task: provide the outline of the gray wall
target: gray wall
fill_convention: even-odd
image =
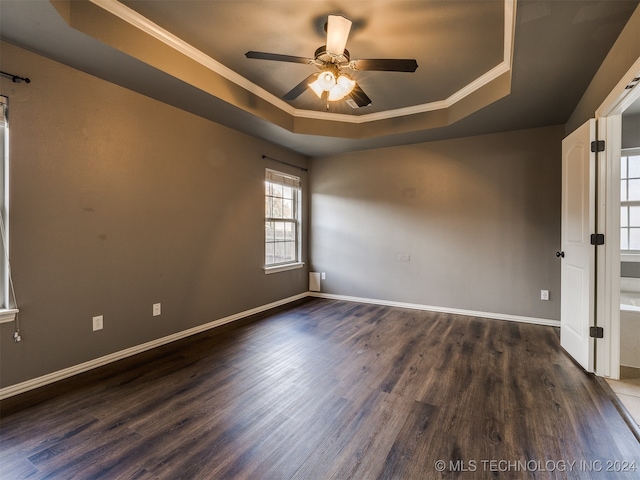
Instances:
[[[569,134],[589,119],[594,117],[596,111],[640,56],[640,5],[634,12],[590,83],[567,123],[565,131]]]
[[[5,43],[2,43],[1,70],[31,77],[32,84],[14,84],[3,78],[0,93],[10,97],[11,199],[11,259],[19,305],[23,342],[12,342],[13,324],[1,325],[0,386],[7,386],[306,291],[308,283],[307,268],[265,276],[263,269],[264,209],[264,170],[267,166],[299,175],[302,171],[262,160],[262,154],[303,165],[308,161],[304,157],[179,110]],[[92,332],[91,317],[104,314],[104,331]],[[152,303],[162,302],[162,316],[152,317]]]
[[[622,148],[640,148],[640,114],[628,115],[622,114]]]
[[[0,68],[33,78],[30,86],[1,79],[0,93],[11,97],[11,257],[19,302],[23,342],[12,343],[13,324],[0,325],[0,387],[23,381],[307,290],[307,268],[268,276],[262,272],[263,167],[282,167],[262,161],[262,154],[305,165],[304,157],[173,108],[4,43],[1,47]],[[566,125],[358,153],[313,160],[312,228],[313,270],[326,271],[325,292],[523,316],[559,319],[560,264],[553,255],[560,243],[560,150],[563,131],[571,132],[590,117],[640,53],[640,11],[638,7]],[[91,333],[91,316],[105,314],[105,330]],[[151,317],[151,303],[163,302],[163,316]],[[551,302],[539,301],[540,288],[551,290]]]
[[[623,277],[640,278],[640,263],[634,262],[621,262],[621,276]]]
[[[329,293],[436,306],[551,319],[560,319],[560,263],[554,255],[560,246],[561,146],[564,126],[544,128],[443,141],[321,158],[312,160],[312,223],[311,232],[312,270],[326,272],[323,291]],[[551,301],[540,301],[540,289],[551,290]]]

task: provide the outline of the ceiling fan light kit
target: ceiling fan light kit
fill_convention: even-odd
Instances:
[[[318,75],[316,80],[308,84],[309,88],[320,98],[322,98],[324,93],[328,91],[328,95],[327,99],[330,101],[336,101],[341,100],[352,92],[356,84],[356,83],[351,77],[346,74],[339,74],[337,78],[335,74],[330,71],[325,71]]]
[[[327,52],[334,55],[339,56],[343,53],[346,47],[346,43],[349,35],[352,23],[350,20],[342,16],[336,15],[329,15],[327,23]]]
[[[330,102],[338,101],[350,97],[345,101],[353,108],[359,108],[371,105],[371,101],[354,79],[350,75],[343,73],[342,69],[377,71],[414,72],[418,67],[416,59],[377,59],[351,60],[349,52],[346,48],[346,44],[352,23],[349,19],[339,15],[329,15],[326,26],[327,36],[327,45],[317,49],[313,59],[309,58],[278,54],[250,51],[245,54],[247,58],[289,62],[314,65],[322,71],[310,75],[282,97],[285,100],[294,100],[308,88],[314,92],[318,97],[327,101],[327,110]]]
[[[336,84],[336,78],[334,74],[330,71],[325,71],[320,74],[315,82],[322,91],[330,91]]]
[[[351,93],[355,86],[356,82],[347,75],[343,74],[338,77],[335,85],[329,92],[328,101],[336,101],[341,100]]]

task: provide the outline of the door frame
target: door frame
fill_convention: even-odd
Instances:
[[[618,379],[620,375],[620,198],[620,165],[622,130],[621,114],[640,97],[640,88],[626,88],[632,84],[639,84],[633,80],[640,76],[640,58],[638,58],[596,111],[595,116],[597,123],[597,138],[605,141],[605,151],[597,156],[597,183],[596,230],[605,234],[606,241],[596,258],[596,311],[597,325],[603,327],[605,333],[604,338],[596,339],[595,352],[596,359],[595,370],[596,375]]]

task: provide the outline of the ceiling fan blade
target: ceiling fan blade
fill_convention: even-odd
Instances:
[[[329,15],[327,25],[327,42],[326,49],[328,53],[335,55],[342,55],[345,50],[347,41],[352,23],[351,20],[339,15]]]
[[[371,105],[371,100],[364,92],[357,83],[354,88],[349,95],[350,95],[351,99],[356,103],[358,107],[365,107]]]
[[[313,63],[313,59],[302,57],[286,55],[253,51],[249,51],[244,55],[248,58],[253,59],[259,59],[277,61],[294,63],[309,64]]]
[[[310,75],[282,97],[282,99],[287,100],[293,100],[295,99],[306,90],[309,85],[320,73],[315,73]]]
[[[354,65],[356,70],[369,71],[385,71],[408,72],[415,72],[418,66],[416,59],[360,59],[352,62]]]

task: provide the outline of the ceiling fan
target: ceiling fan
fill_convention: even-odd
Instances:
[[[315,65],[320,71],[310,75],[283,96],[283,100],[294,100],[308,88],[327,102],[327,110],[331,101],[337,101],[349,97],[346,102],[354,108],[365,107],[371,105],[371,100],[353,78],[343,70],[350,69],[356,71],[376,71],[415,72],[418,66],[416,59],[367,59],[351,60],[349,51],[345,49],[352,22],[348,19],[339,15],[329,15],[325,29],[327,33],[327,44],[318,48],[315,52],[314,58],[250,51],[245,54],[247,58],[268,60]]]

